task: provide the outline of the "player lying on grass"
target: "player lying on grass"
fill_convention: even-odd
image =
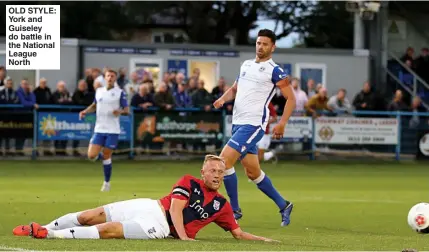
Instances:
[[[230,231],[234,238],[246,240],[260,240],[269,242],[274,240],[267,238],[253,235],[242,231],[234,218],[231,206],[227,200],[217,192],[223,181],[225,170],[225,163],[220,157],[212,155],[206,155],[201,171],[202,180],[185,174],[174,186],[170,194],[158,200],[146,199],[135,199],[113,203],[93,209],[74,213],[70,213],[59,218],[44,226],[34,222],[29,225],[19,226],[14,229],[13,233],[18,236],[31,236],[35,238],[92,239],[109,239],[114,238],[137,239],[161,239],[170,236],[183,240],[193,240],[198,232],[208,224],[214,222],[225,230]]]

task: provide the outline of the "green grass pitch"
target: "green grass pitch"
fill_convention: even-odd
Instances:
[[[420,250],[429,250],[429,235],[420,235],[412,231],[407,225],[406,216],[412,205],[418,202],[429,201],[429,170],[427,164],[405,163],[329,163],[320,161],[306,162],[283,162],[276,165],[264,164],[263,168],[283,195],[295,203],[291,226],[280,228],[280,216],[274,203],[259,191],[253,184],[248,182],[240,166],[236,167],[239,178],[239,197],[244,216],[240,223],[243,230],[259,235],[281,240],[279,244],[256,242],[236,241],[229,234],[213,224],[202,230],[197,236],[198,242],[184,242],[172,239],[147,241],[137,240],[37,240],[26,237],[13,237],[12,230],[16,225],[37,221],[43,224],[60,215],[102,205],[106,203],[138,197],[158,198],[166,195],[177,180],[186,173],[198,176],[201,163],[180,161],[169,162],[151,161],[119,161],[113,163],[112,191],[104,194],[99,191],[103,179],[101,163],[62,161],[64,162],[47,162],[1,161],[0,166],[0,250],[17,249],[42,250],[95,250],[99,251],[114,250],[191,250],[195,251],[208,250],[262,250],[266,251],[281,250],[390,250],[399,251],[404,248],[414,248]],[[226,196],[223,186],[221,192]]]

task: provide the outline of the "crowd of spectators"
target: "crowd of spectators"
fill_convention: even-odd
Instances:
[[[134,107],[144,110],[155,107],[166,110],[177,108],[199,108],[206,111],[213,109],[212,104],[218,98],[229,88],[224,78],[220,77],[217,84],[211,91],[206,89],[204,80],[200,76],[200,69],[194,69],[189,77],[180,72],[165,72],[158,83],[155,83],[150,74],[146,73],[142,76],[137,72],[132,72],[128,77],[126,69],[120,68],[118,74],[117,85],[127,93],[129,104]],[[364,83],[361,91],[354,95],[353,99],[349,101],[346,89],[337,90],[335,95],[328,97],[328,90],[320,83],[316,85],[315,80],[309,79],[306,86],[301,89],[301,81],[297,78],[293,78],[291,82],[296,98],[296,108],[295,115],[320,116],[320,111],[325,111],[329,114],[344,115],[349,115],[352,110],[366,111],[370,110],[385,111],[424,111],[421,105],[421,100],[417,97],[413,98],[411,104],[404,102],[402,90],[397,90],[394,97],[390,103],[386,104],[383,98],[372,89],[369,82]],[[94,101],[95,89],[102,85],[104,80],[103,73],[105,69],[89,68],[85,70],[85,76],[79,80],[74,91],[70,92],[67,88],[67,84],[61,80],[56,83],[56,89],[52,91],[44,77],[40,79],[36,88],[32,87],[27,79],[13,80],[7,76],[5,68],[0,66],[0,104],[21,104],[26,107],[37,108],[42,104],[77,105],[88,106]],[[418,72],[427,77],[429,70],[424,71],[419,69],[428,66],[428,52],[426,48],[422,52],[422,56],[413,60],[411,48],[402,59]],[[278,88],[271,102],[281,114],[286,102]],[[67,141],[55,141],[54,146],[57,155],[67,155],[64,151],[67,145]],[[227,113],[232,113],[233,101],[223,106]],[[25,142],[16,140],[16,150],[21,151]],[[73,141],[74,155],[80,155],[76,149],[79,145],[79,141]],[[5,152],[9,153],[10,146],[8,140],[4,139]],[[49,149],[50,141],[43,141],[43,147]],[[48,149],[43,155],[53,155]],[[2,147],[2,142],[0,138],[0,155]]]

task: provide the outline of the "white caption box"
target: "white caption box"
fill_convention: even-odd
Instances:
[[[60,49],[61,45],[60,32],[60,5],[6,5],[6,68],[9,70],[60,70]]]

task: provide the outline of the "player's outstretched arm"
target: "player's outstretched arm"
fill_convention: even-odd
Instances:
[[[269,242],[279,242],[279,241],[268,238],[263,237],[254,235],[243,231],[241,228],[237,228],[233,230],[232,229],[231,233],[235,239],[242,240],[253,240]]]
[[[225,103],[235,99],[235,98],[237,91],[237,82],[235,81],[232,87],[227,90],[220,98],[213,103],[213,106],[217,109],[221,108],[224,104]]]
[[[273,132],[273,138],[275,139],[279,139],[283,137],[285,125],[286,125],[296,106],[296,100],[295,95],[290,84],[289,78],[285,78],[276,83],[277,86],[280,90],[282,94],[285,98],[286,102],[283,113],[280,119],[278,124],[274,127]]]
[[[94,101],[92,104],[85,109],[79,113],[79,117],[80,119],[84,118],[86,114],[95,112],[96,110],[96,104]]]
[[[184,200],[173,198],[171,202],[170,210],[169,210],[173,224],[177,233],[178,237],[182,240],[195,240],[193,239],[188,237],[185,230],[183,218],[183,210],[186,206],[187,200]]]

